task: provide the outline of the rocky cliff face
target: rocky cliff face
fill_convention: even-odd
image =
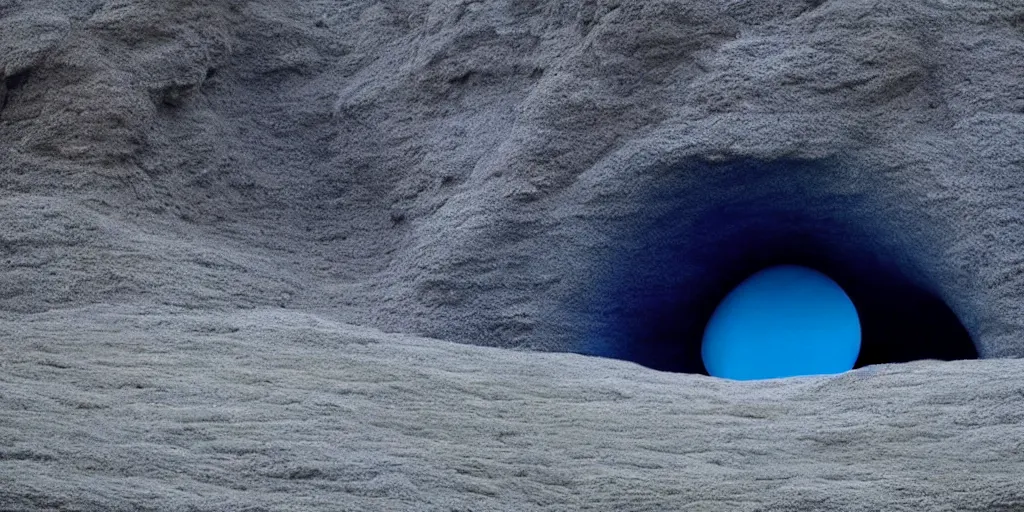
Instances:
[[[827,379],[735,386],[600,359],[529,351],[579,352],[630,360],[655,369],[700,372],[698,335],[718,300],[749,273],[771,263],[801,263],[824,271],[844,287],[858,306],[866,336],[860,365],[921,359],[1024,357],[1024,4],[1017,0],[541,1],[0,0],[0,328],[11,341],[0,344],[0,509],[136,510],[160,496],[170,509],[289,508],[296,496],[323,491],[328,498],[300,502],[303,509],[454,509],[484,502],[493,509],[658,508],[666,495],[705,510],[902,509],[1017,510],[1020,506],[1020,366],[1011,361],[917,365]],[[322,434],[324,418],[348,418],[351,435],[322,438],[346,449],[310,452],[309,424]],[[196,444],[192,436],[244,438],[237,447]],[[455,340],[461,345],[376,332],[369,328]],[[571,393],[553,392],[566,374],[580,380]],[[248,402],[272,412],[253,420]],[[870,491],[878,473],[890,487]],[[198,467],[183,477],[167,468]],[[265,363],[242,360],[250,349]]]
[[[983,356],[1021,356],[1020,178],[1024,157],[1024,71],[1014,64],[1024,53],[1024,8],[1009,0],[978,5],[926,0],[887,3],[798,1],[767,5],[757,2],[263,2],[11,2],[2,7],[3,110],[0,114],[8,237],[2,307],[23,312],[97,301],[227,307],[272,304],[316,309],[364,323],[480,344],[574,351],[639,336],[629,322],[660,308],[697,319],[745,269],[768,260],[802,260],[849,275],[849,282],[886,281],[864,297],[921,295],[962,321]],[[18,262],[52,251],[45,273],[28,270]],[[667,326],[671,332],[689,332],[690,324]]]

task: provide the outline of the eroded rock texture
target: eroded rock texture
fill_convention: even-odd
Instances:
[[[603,336],[618,339],[623,318],[639,315],[651,297],[669,294],[679,314],[695,316],[738,271],[713,262],[764,250],[740,246],[756,232],[788,249],[811,237],[823,252],[878,259],[892,276],[925,290],[956,313],[985,357],[1020,355],[1020,182],[1024,88],[1019,61],[1024,50],[1023,8],[1011,1],[976,4],[924,0],[900,2],[574,2],[41,2],[8,4],[2,10],[4,179],[8,216],[28,223],[36,216],[79,219],[78,207],[103,220],[96,235],[123,223],[170,243],[212,243],[213,253],[235,244],[246,256],[209,262],[115,246],[126,237],[35,233],[78,248],[39,275],[4,272],[6,309],[31,311],[98,300],[222,306],[270,304],[322,309],[360,322],[480,344],[572,350]],[[183,270],[171,286],[158,286],[167,269],[141,261],[151,257]],[[204,274],[214,274],[235,288],[210,288]],[[638,257],[645,270],[615,275]],[[726,221],[706,219],[718,211],[734,213]]]
[[[504,1],[0,0],[0,308],[16,339],[3,347],[4,396],[38,397],[48,376],[18,369],[30,349],[64,354],[77,321],[60,324],[60,312],[106,306],[125,315],[238,315],[240,310],[277,311],[478,345],[522,349],[499,364],[529,365],[532,356],[575,366],[583,379],[602,379],[606,361],[528,351],[597,353],[667,370],[700,371],[693,344],[717,299],[754,269],[775,262],[804,263],[826,271],[848,290],[871,326],[873,355],[861,364],[925,358],[1024,357],[1024,180],[1024,5],[1016,0],[916,0]],[[1019,419],[975,409],[978,425],[957,417],[988,400],[1020,409],[1014,362],[983,361],[891,371],[909,388],[960,387],[955,410],[859,384],[831,402],[799,382],[765,387],[795,400],[818,400],[807,416],[840,416],[871,431],[858,439],[900,439],[922,462],[900,479],[902,508],[1021,507],[1003,468],[1019,468]],[[653,467],[680,468],[655,457],[605,471],[600,460],[623,461],[624,453],[592,445],[598,477],[548,475],[576,491],[531,484],[509,495],[514,468],[483,492],[491,508],[519,509],[520,496],[546,495],[536,508],[585,507],[584,495],[608,491],[603,508],[660,508],[653,498],[701,475],[739,482],[752,475],[727,469],[665,474],[664,486],[633,503],[627,487],[604,488],[599,478],[645,481]],[[21,508],[138,508],[109,487],[129,484],[90,481],[91,462],[77,468],[101,498],[66,489],[45,502],[56,468],[80,459],[68,451],[37,456],[0,456],[0,475],[16,485],[0,497]],[[106,440],[144,437],[142,425],[109,417],[124,410],[98,408],[95,417],[71,416],[63,431],[44,426],[68,404],[26,413],[8,397],[3,414],[4,442],[35,443],[11,432],[67,436],[94,423],[113,433]],[[975,461],[989,476],[961,480],[956,501],[910,482],[950,460],[939,438],[991,458]],[[761,465],[783,451],[793,475],[830,474],[851,461],[791,450],[792,435],[770,430],[750,446]],[[760,500],[726,491],[707,502],[687,494],[676,503],[718,510],[776,506],[818,484],[792,478]],[[401,508],[428,495],[430,484],[411,477],[411,484],[388,480],[381,487],[415,489],[400,502],[353,501],[352,508]],[[881,424],[859,414],[885,398],[921,414]],[[166,358],[193,358],[194,332],[168,326]],[[624,364],[616,370],[637,379],[658,378],[682,389],[708,383]],[[486,400],[494,394],[493,367],[482,364],[481,376],[461,392]],[[424,405],[424,425],[457,423],[454,410]],[[138,460],[172,449],[159,440],[135,447]],[[427,509],[473,505],[470,499],[422,501]],[[246,408],[241,397],[202,395],[226,408]],[[148,497],[173,495],[173,477],[160,472],[161,486]],[[355,425],[352,442],[387,443]],[[966,431],[978,431],[1000,449],[987,453]],[[223,510],[225,502],[182,498],[198,508]],[[223,367],[184,367],[182,375],[213,375]],[[105,373],[108,363],[85,359],[81,371]],[[406,407],[406,401],[387,394],[374,407]],[[177,407],[178,397],[153,395],[145,402]],[[410,373],[415,356],[384,363]],[[730,394],[716,383],[699,402]],[[115,367],[135,356],[111,349]],[[793,507],[833,509],[832,503],[811,501]],[[736,440],[764,425],[736,426]],[[253,340],[265,351],[275,347],[270,336]],[[867,476],[845,490],[859,497]],[[565,396],[532,395],[559,405]],[[988,382],[1004,386],[995,399]],[[876,460],[865,472],[889,467]]]
[[[610,359],[478,347],[374,331],[292,311],[259,309],[235,313],[172,313],[107,306],[38,314],[0,322],[3,379],[0,386],[0,503],[7,510],[281,510],[361,511],[366,510],[621,510],[776,511],[858,510],[1015,511],[1024,506],[1022,430],[1024,419],[1024,361],[1006,359],[941,363],[935,361],[859,369],[839,376],[742,383],[652,370]]]

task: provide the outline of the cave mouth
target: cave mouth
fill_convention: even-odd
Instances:
[[[579,352],[631,361],[658,370],[709,375],[701,354],[704,331],[721,301],[748,277],[771,267],[790,265],[819,271],[839,285],[856,307],[861,329],[860,349],[853,367],[928,359],[951,360],[979,358],[977,350],[966,328],[929,282],[929,248],[919,235],[926,227],[879,207],[867,193],[836,193],[814,185],[813,180],[778,180],[778,166],[761,166],[755,178],[737,187],[711,183],[700,200],[680,201],[679,195],[663,194],[649,203],[658,211],[625,231],[629,240],[617,254],[613,254],[592,293],[590,325],[597,326],[588,332]],[[749,173],[749,163],[734,168]],[[787,176],[800,175],[787,168]],[[803,170],[821,171],[812,165]]]

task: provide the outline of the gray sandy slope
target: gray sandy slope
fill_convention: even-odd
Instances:
[[[1014,511],[1024,509],[1024,381],[1024,360],[996,360],[869,367],[839,376],[745,383],[659,372],[608,359],[469,346],[354,327],[312,315],[277,309],[259,309],[231,314],[205,314],[100,306],[4,318],[0,327],[0,510],[325,510],[637,510],[776,511],[799,510]]]
[[[1024,361],[1024,337],[1024,3],[1017,0],[735,0],[565,1],[0,0],[0,510],[1024,510]],[[866,368],[839,376],[743,384],[652,371],[633,364],[568,354],[608,317],[588,300],[596,278],[611,264],[643,252],[637,220],[666,223],[686,234],[705,210],[761,193],[780,207],[806,210],[812,222],[850,219],[882,234],[865,242],[947,303],[968,329],[984,360]],[[673,285],[684,290],[708,270],[682,246]],[[716,234],[671,243],[714,245]],[[779,160],[801,164],[759,174]]]

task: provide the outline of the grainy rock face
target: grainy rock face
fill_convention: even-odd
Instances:
[[[1024,54],[1024,7],[1010,0],[971,5],[944,1],[764,2],[236,2],[13,2],[2,7],[4,183],[11,218],[76,218],[83,207],[107,229],[152,230],[166,242],[208,243],[215,252],[234,242],[247,256],[204,263],[164,253],[135,252],[135,260],[168,259],[233,283],[235,290],[206,290],[208,281],[184,270],[171,287],[160,286],[161,266],[115,260],[134,251],[115,237],[33,232],[77,249],[50,266],[46,279],[73,283],[74,291],[27,285],[5,271],[5,309],[31,310],[101,301],[231,306],[237,303],[313,307],[360,322],[480,344],[575,351],[597,331],[615,337],[616,307],[635,310],[663,285],[675,291],[716,287],[699,276],[728,274],[699,253],[740,254],[729,229],[765,232],[782,239],[788,220],[756,227],[765,216],[798,216],[825,249],[891,260],[894,273],[928,290],[960,318],[983,356],[1023,356],[1021,345],[1020,178],[1024,156],[1024,70],[1014,65]],[[635,284],[607,291],[607,280],[639,251],[657,258],[643,263],[658,277],[630,275]],[[741,204],[750,208],[714,233],[700,226],[702,213]],[[137,285],[120,286],[85,268],[97,261]],[[13,252],[43,240],[33,237],[7,246]],[[712,298],[685,292],[702,304]]]
[[[237,315],[239,310],[278,311],[353,324],[477,345],[613,356],[661,369],[697,371],[693,347],[710,307],[750,271],[773,262],[805,263],[826,271],[850,291],[871,331],[872,362],[967,357],[967,348],[986,359],[1024,356],[1024,60],[1024,4],[1016,0],[853,0],[449,1],[91,0],[0,0],[0,311],[20,341],[5,346],[0,365],[30,364],[29,350],[64,350],[58,312],[108,307],[133,320],[96,319],[96,332],[116,329],[151,315]],[[912,487],[930,463],[901,474],[900,509],[1024,507],[1001,467],[1020,469],[1019,420],[983,407],[1021,407],[1014,362],[984,361],[948,370],[937,364],[892,371],[904,386],[963,386],[956,406],[980,418],[978,425],[951,420],[921,435],[970,450],[961,429],[980,428],[1002,451],[975,463],[985,475],[962,485],[963,503],[938,498],[912,505],[934,490]],[[461,492],[489,495],[486,507],[516,509],[523,495],[540,496],[536,509],[586,508],[583,494],[602,493],[601,478],[551,473],[508,494],[513,466],[477,468],[500,481],[426,501],[431,481],[403,476],[400,449],[384,481],[330,491],[360,497],[351,509],[472,506]],[[106,480],[86,498],[92,464],[68,452],[36,456],[31,447],[0,452],[0,476],[29,475],[0,498],[0,508],[137,509],[145,496],[119,494],[124,484]],[[42,392],[31,383],[53,376],[2,365],[19,377],[0,381],[5,398],[0,441],[33,444],[12,432],[37,428],[68,404],[19,415]],[[702,471],[727,490],[705,502],[690,493],[676,503],[710,510],[777,509],[818,482],[789,481],[762,499],[728,492],[732,468]],[[885,436],[913,444],[920,425],[930,409],[911,392],[887,417]],[[605,361],[517,351],[497,359],[529,373],[530,353],[600,380]],[[814,402],[807,415],[856,414],[796,382],[763,388]],[[672,479],[630,503],[627,489],[616,487],[592,508],[657,508]],[[265,475],[228,484],[215,478],[176,503],[220,511],[228,501],[201,502],[195,496],[245,485],[275,486]],[[125,412],[100,408],[52,435],[68,436],[93,419],[123,437],[137,428],[105,416]],[[73,460],[81,486],[47,494],[53,468]],[[786,463],[799,476],[850,462],[812,454]],[[644,480],[652,468],[677,466],[648,459],[604,476]],[[487,349],[443,344],[437,350],[462,354],[491,373]],[[187,355],[193,332],[175,320],[159,336],[178,339]],[[485,397],[504,384],[481,377],[459,392]],[[157,470],[150,497],[175,494],[171,477]],[[245,397],[204,390],[203,399],[232,409]],[[867,477],[850,484],[839,507],[855,509]],[[735,400],[740,388],[715,388],[693,401]],[[410,397],[383,393],[372,404],[389,408]],[[643,380],[653,371],[624,364],[616,370]],[[836,508],[805,496],[793,509]],[[251,342],[272,352],[275,335],[263,333]],[[946,447],[905,448],[928,460]],[[445,425],[458,408],[432,405]],[[681,378],[652,394],[704,381]],[[880,396],[864,384],[843,396]],[[81,371],[101,373],[105,363],[89,360]],[[787,443],[787,436],[770,431],[764,443]],[[178,393],[148,403],[184,404]],[[111,349],[119,365],[137,356]],[[1000,382],[998,399],[985,393],[989,382]],[[390,362],[407,372],[414,356]],[[190,378],[218,369],[188,367]],[[718,429],[717,419],[701,420],[699,428]],[[904,424],[895,411],[916,410]],[[262,503],[286,507],[279,495]]]

